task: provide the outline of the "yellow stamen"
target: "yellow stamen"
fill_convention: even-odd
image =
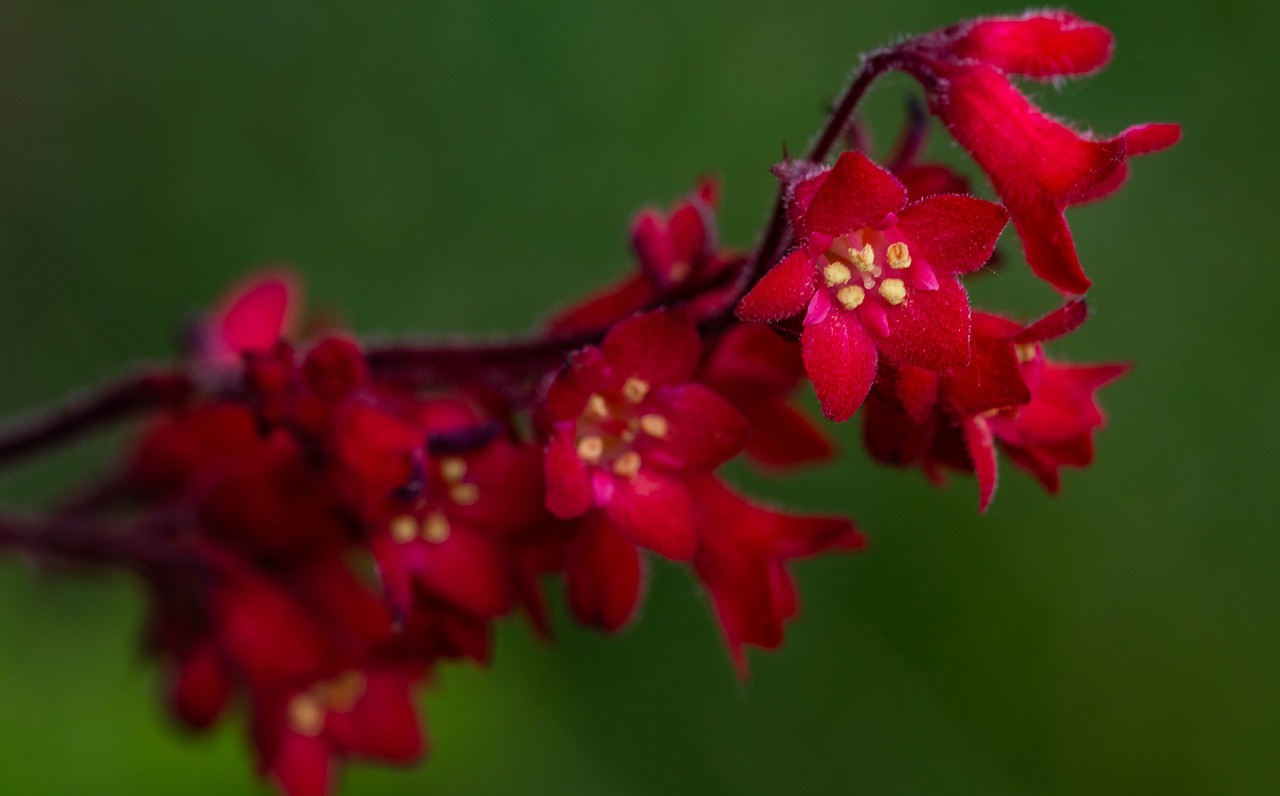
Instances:
[[[609,417],[610,413],[607,403],[601,394],[592,394],[588,399],[585,413],[598,419],[603,419]]]
[[[340,712],[349,712],[364,694],[367,687],[367,679],[362,672],[355,670],[348,670],[334,678],[317,684],[311,690],[312,699],[319,705],[329,710]]]
[[[580,458],[585,461],[593,464],[598,462],[603,454],[604,450],[604,444],[602,438],[595,436],[588,436],[581,439],[577,444],[577,452]]]
[[[1015,354],[1019,363],[1025,363],[1030,361],[1035,358],[1037,348],[1035,344],[1025,343],[1015,344]]]
[[[307,737],[317,737],[323,729],[325,721],[325,710],[310,694],[304,693],[294,696],[289,702],[286,709],[288,723],[295,732]]]
[[[641,466],[641,458],[639,454],[633,451],[628,451],[620,456],[614,461],[613,468],[613,472],[618,475],[625,478],[634,478],[638,473]]]
[[[449,521],[442,513],[437,511],[428,515],[424,523],[422,533],[423,539],[430,543],[440,543],[448,539],[451,531]]]
[[[830,262],[823,268],[823,275],[828,286],[833,286],[847,283],[850,279],[852,275],[850,269],[842,263],[836,262]]]
[[[639,403],[644,399],[650,390],[650,386],[648,382],[639,378],[632,377],[625,380],[622,390],[624,396],[630,403]]]
[[[467,466],[464,460],[454,457],[450,457],[441,460],[439,469],[441,477],[446,483],[459,483],[466,474]]]
[[[900,304],[905,300],[906,294],[905,283],[900,279],[885,279],[880,283],[879,292],[882,298],[890,304],[895,306]]]
[[[681,260],[673,263],[668,273],[668,279],[673,283],[677,284],[683,282],[690,276],[692,269],[689,263]]]
[[[464,483],[453,486],[449,492],[451,500],[458,505],[467,506],[475,504],[479,497],[479,488],[476,484]]]
[[[912,261],[909,250],[906,244],[902,242],[895,242],[888,247],[886,253],[889,265],[893,269],[904,269],[910,267]]]
[[[837,292],[836,297],[841,306],[848,310],[854,310],[863,303],[865,296],[865,292],[862,288],[855,285],[851,285],[842,288]]]
[[[849,249],[849,256],[856,269],[861,272],[867,272],[873,270],[875,263],[875,254],[873,248],[869,242],[863,246],[861,250]]]
[[[411,541],[417,537],[419,533],[419,527],[415,518],[410,515],[401,515],[394,518],[391,522],[389,528],[390,533],[394,541],[402,544]]]
[[[669,430],[669,424],[666,418],[660,415],[654,414],[647,414],[640,417],[639,421],[640,429],[649,436],[661,439],[666,437]]]

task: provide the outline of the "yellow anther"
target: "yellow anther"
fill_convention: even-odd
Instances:
[[[479,486],[469,483],[462,483],[454,486],[450,489],[449,494],[452,501],[458,505],[467,506],[475,504],[479,497]]]
[[[828,286],[833,286],[847,283],[850,279],[852,274],[849,268],[842,263],[836,262],[830,262],[823,268],[823,275]]]
[[[450,457],[441,460],[439,468],[441,477],[446,483],[454,484],[460,482],[465,475],[467,470],[467,466],[464,460],[454,457]]]
[[[851,285],[842,288],[837,292],[836,297],[841,306],[848,310],[854,310],[863,303],[865,296],[865,292],[862,288],[855,285]]]
[[[402,544],[411,541],[417,537],[419,533],[419,526],[417,521],[412,515],[401,515],[394,518],[391,522],[389,528],[390,534],[394,541]]]
[[[632,403],[639,403],[646,397],[650,389],[649,383],[643,379],[632,377],[626,380],[622,388],[622,393],[627,400]]]
[[[849,249],[849,256],[856,269],[861,272],[867,272],[873,270],[875,263],[875,254],[873,248],[869,242],[863,246],[861,250]]]
[[[895,242],[888,247],[886,253],[887,259],[889,264],[892,269],[904,269],[910,267],[912,261],[908,247],[904,242]]]
[[[610,412],[606,401],[600,394],[592,394],[588,399],[586,409],[586,414],[599,419],[603,419],[609,417]]]
[[[665,438],[669,430],[669,423],[665,417],[657,414],[647,414],[640,417],[639,422],[640,429],[646,434],[652,437],[659,438]]]
[[[302,693],[294,696],[289,702],[286,709],[288,723],[295,732],[307,737],[317,737],[323,729],[325,722],[325,709],[309,693]]]
[[[436,511],[428,515],[423,525],[422,538],[429,543],[440,543],[448,539],[451,531],[448,519],[440,512]]]
[[[593,464],[599,461],[604,451],[604,443],[602,438],[597,436],[588,436],[581,439],[577,444],[577,452],[580,458],[585,461]]]
[[[905,283],[900,279],[885,279],[880,284],[878,292],[882,298],[890,304],[895,306],[900,304],[905,300],[906,294]]]
[[[615,474],[625,478],[634,478],[639,472],[641,465],[641,458],[639,454],[633,451],[628,451],[617,458],[613,464],[613,471]]]
[[[364,674],[357,670],[348,670],[334,678],[317,684],[311,690],[311,697],[318,705],[326,709],[339,712],[349,712],[364,694],[367,687],[367,680]]]
[[[690,275],[692,271],[690,264],[682,260],[672,264],[668,272],[668,280],[672,283],[677,284],[686,280]]]
[[[1025,363],[1030,361],[1035,358],[1037,348],[1035,344],[1027,343],[1015,344],[1015,354],[1019,363]]]

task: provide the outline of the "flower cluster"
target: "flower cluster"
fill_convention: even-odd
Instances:
[[[243,713],[259,770],[291,796],[332,793],[340,762],[353,758],[405,764],[423,757],[428,742],[415,695],[445,661],[489,662],[495,621],[520,613],[544,637],[552,633],[548,600],[563,599],[578,623],[615,633],[636,618],[652,556],[687,564],[709,599],[733,665],[746,677],[746,647],[776,648],[800,605],[789,563],[819,553],[859,550],[866,540],[849,519],[784,512],[737,493],[719,470],[739,455],[766,472],[829,460],[834,446],[796,401],[807,379],[826,418],[840,423],[860,412],[867,452],[879,463],[920,468],[937,483],[948,469],[975,474],[983,511],[995,492],[998,451],[1056,493],[1062,467],[1089,465],[1103,417],[1094,394],[1126,371],[1125,365],[1065,365],[1048,357],[1044,345],[1079,328],[1088,312],[1078,297],[1029,324],[971,308],[963,279],[989,264],[1011,219],[1033,272],[1067,295],[1088,289],[1062,213],[1068,205],[1109,195],[1125,179],[1128,158],[1173,144],[1177,127],[1146,124],[1105,140],[1082,134],[1040,112],[1009,78],[1055,79],[1097,70],[1111,53],[1109,32],[1065,13],[974,21],[905,41],[869,56],[807,157],[777,164],[778,210],[756,249],[741,253],[721,248],[716,230],[717,184],[706,179],[669,211],[646,209],[631,222],[634,268],[618,283],[561,310],[529,340],[492,344],[364,344],[339,329],[304,325],[296,280],[285,271],[266,272],[239,286],[191,329],[186,359],[172,370],[136,376],[0,436],[1,461],[112,420],[144,412],[148,422],[119,471],[35,529],[0,518],[0,542],[53,557],[130,566],[153,598],[147,648],[166,673],[168,703],[179,722],[200,731],[234,710]],[[966,177],[941,164],[921,161],[926,118],[916,111],[886,168],[855,143],[831,159],[868,84],[893,69],[918,79],[930,109],[987,175],[999,203],[973,197]],[[85,524],[115,521],[100,539]]]

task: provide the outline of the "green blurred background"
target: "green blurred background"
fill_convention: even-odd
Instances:
[[[1008,465],[993,511],[979,519],[972,481],[936,493],[916,474],[874,469],[857,449],[855,427],[838,430],[851,454],[837,465],[775,481],[734,470],[738,483],[797,508],[851,512],[875,540],[872,552],[800,565],[805,611],[781,652],[754,656],[751,683],[735,682],[706,605],[684,571],[657,566],[644,619],[622,638],[603,639],[562,622],[557,645],[541,646],[516,622],[503,627],[491,671],[447,668],[424,702],[436,744],[430,763],[408,772],[351,768],[343,793],[534,794],[1256,794],[1280,792],[1280,540],[1276,519],[1277,269],[1276,5],[1090,2],[1072,9],[1112,27],[1120,45],[1111,70],[1088,81],[1035,89],[1050,110],[1107,134],[1148,119],[1183,122],[1187,135],[1177,150],[1137,163],[1132,183],[1113,201],[1072,212],[1081,255],[1096,282],[1091,323],[1053,352],[1083,361],[1136,359],[1137,371],[1104,394],[1113,426],[1101,435],[1097,467],[1067,474],[1063,496],[1052,500]],[[769,167],[785,142],[800,150],[859,53],[904,33],[1015,7],[955,1],[547,3],[358,3],[5,0],[0,20],[0,409],[11,413],[145,359],[169,356],[178,321],[257,264],[291,262],[308,280],[311,304],[340,307],[361,332],[526,330],[548,308],[618,273],[625,263],[625,222],[638,205],[674,200],[704,171],[723,176],[725,240],[748,246],[772,199]],[[142,601],[127,578],[46,578],[11,559],[0,565],[0,792],[28,794],[257,794],[237,725],[195,741],[174,732],[157,706],[154,672],[135,653]],[[0,497],[28,504],[111,449],[110,438],[4,476]],[[971,285],[986,305],[1034,315],[1054,305],[1053,292],[1031,279],[1007,236],[1012,266]],[[882,147],[893,138],[909,82],[883,82],[867,107]],[[963,163],[939,135],[933,153]]]

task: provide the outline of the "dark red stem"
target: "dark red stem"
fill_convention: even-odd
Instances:
[[[206,568],[201,556],[172,539],[176,518],[169,514],[157,515],[119,527],[99,522],[61,517],[36,519],[0,514],[0,548],[10,548],[29,554],[44,562],[110,567],[125,566],[151,571],[184,569],[194,574]]]
[[[179,402],[193,391],[194,386],[186,371],[171,368],[148,372],[134,373],[53,406],[13,420],[0,430],[0,466],[6,465],[22,457],[48,448],[82,434],[162,405]]]

